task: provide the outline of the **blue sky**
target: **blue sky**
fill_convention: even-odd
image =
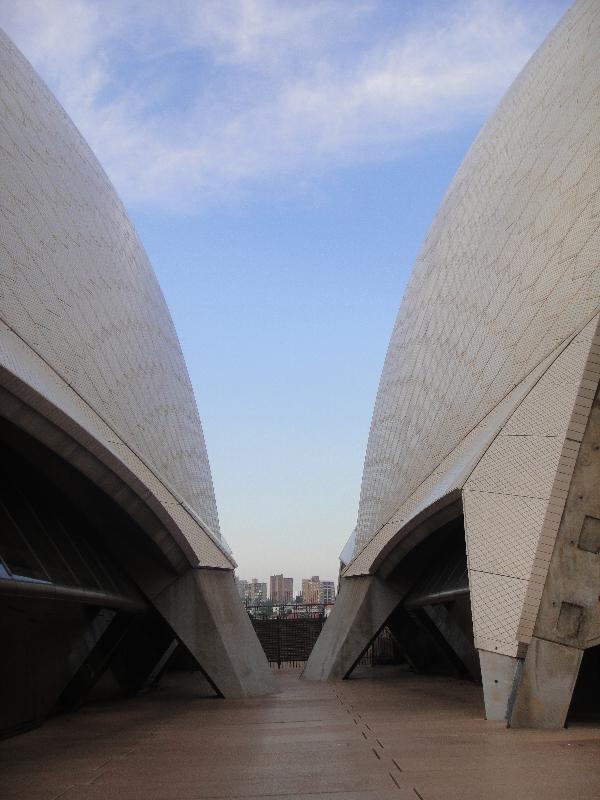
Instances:
[[[570,4],[564,0],[475,0],[417,3],[399,0],[90,0],[0,0],[0,23],[46,80],[93,148],[124,201],[158,275],[180,337],[204,425],[223,532],[234,550],[241,576],[267,579],[269,574],[337,576],[337,556],[354,525],[370,418],[388,339],[410,269],[443,194],[475,135],[519,70]]]

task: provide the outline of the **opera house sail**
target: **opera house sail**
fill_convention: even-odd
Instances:
[[[306,678],[327,679],[347,677],[374,636],[386,624],[395,633],[409,663],[426,670],[451,662],[483,683],[487,718],[507,719],[510,725],[563,726],[577,680],[589,667],[599,671],[600,621],[600,406],[597,395],[600,368],[600,5],[593,0],[576,2],[525,67],[475,141],[451,183],[417,259],[396,320],[379,385],[367,447],[353,552],[343,569],[339,599],[305,670]]]
[[[207,453],[194,397],[177,336],[157,280],[126,212],[98,162],[59,104],[8,38],[0,34],[0,282],[0,437],[2,449],[0,492],[0,626],[2,634],[0,729],[4,734],[37,723],[56,707],[80,705],[100,678],[107,675],[127,694],[154,678],[177,652],[199,668],[215,692],[227,697],[266,693],[272,687],[268,665],[234,587],[232,555],[222,540]]]

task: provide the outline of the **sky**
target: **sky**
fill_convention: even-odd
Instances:
[[[355,525],[364,457],[373,405],[390,333],[412,265],[446,189],[475,136],[516,75],[568,7],[564,0],[229,0],[0,0],[0,24],[46,81],[95,152],[125,204],[153,264],[177,328],[200,411],[211,464],[222,532],[234,551],[240,577],[266,579],[277,572],[300,579],[317,573],[324,580],[337,578],[339,553]]]

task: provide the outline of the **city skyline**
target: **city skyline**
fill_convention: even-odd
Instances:
[[[337,585],[337,580],[323,579],[316,575],[296,581],[291,577],[287,577],[282,573],[269,576],[269,580],[262,580],[254,576],[247,578],[240,575],[235,572],[234,576],[240,597],[253,603],[258,603],[270,601],[276,604],[294,603],[300,597],[303,603],[313,604],[322,603],[331,604],[335,601]]]

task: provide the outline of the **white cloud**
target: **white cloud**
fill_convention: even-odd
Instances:
[[[481,0],[431,5],[428,19],[410,3],[402,14],[397,3],[370,1],[349,3],[345,0],[206,0],[172,0],[167,13],[159,0],[0,0],[0,22],[50,85],[86,137],[126,201],[175,209],[193,208],[279,178],[332,169],[342,164],[393,158],[431,132],[451,129],[489,110],[525,62],[563,6],[562,0],[546,3],[544,15],[535,4]]]

